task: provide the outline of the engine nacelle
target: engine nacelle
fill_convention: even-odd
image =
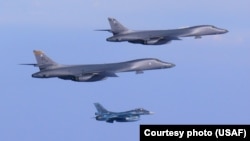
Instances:
[[[152,40],[138,40],[128,41],[128,42],[137,44],[150,45],[155,45],[158,41],[159,43],[159,39],[152,39],[154,40],[150,39]]]
[[[93,74],[86,74],[82,76],[62,76],[58,77],[58,78],[66,80],[70,80],[80,82],[93,82],[103,80],[107,77],[105,75]]]
[[[160,40],[161,39],[149,39],[151,40],[147,40],[146,39],[145,44],[149,45],[153,45],[157,44]]]
[[[93,77],[93,75],[86,75],[82,76],[76,77],[75,76],[74,81],[84,82],[87,81]]]
[[[97,73],[97,75],[95,74],[93,75],[92,73],[91,75],[87,75],[76,77],[73,79],[72,78],[73,81],[84,82],[93,82],[97,81],[104,80],[106,77],[102,75],[98,75]]]
[[[168,40],[159,38],[154,38],[156,39],[142,40],[138,40],[128,41],[128,42],[137,44],[150,45],[160,45],[165,44],[171,41],[172,40]]]

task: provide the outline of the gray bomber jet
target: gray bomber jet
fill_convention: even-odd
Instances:
[[[122,25],[120,22],[113,18],[108,18],[109,23],[111,27],[111,29],[106,29],[96,30],[99,31],[107,31],[113,33],[113,36],[110,37],[106,39],[107,41],[114,42],[120,42],[127,41],[131,43],[147,45],[160,45],[168,43],[173,40],[181,40],[180,37],[189,37],[193,36],[196,39],[200,38],[205,35],[210,35],[223,34],[228,32],[228,30],[218,28],[212,25],[201,25],[195,26],[176,29],[164,30],[131,30]]]
[[[114,121],[119,122],[127,122],[138,121],[140,119],[140,115],[149,115],[154,113],[149,111],[148,111],[142,108],[136,108],[136,109],[123,112],[112,112],[107,110],[99,103],[94,103],[95,106],[98,112],[95,113],[96,117],[95,116],[96,120],[101,121],[105,121],[109,123],[113,123]]]
[[[119,77],[115,74],[117,73],[122,72],[131,72],[135,70],[136,74],[143,73],[144,70],[147,70],[162,69],[174,67],[175,65],[171,63],[165,62],[159,60],[154,58],[150,58],[140,59],[124,62],[116,63],[104,64],[100,64],[78,65],[62,65],[55,62],[47,56],[41,51],[33,50],[35,51],[33,51],[37,61],[37,64],[21,64],[24,65],[32,65],[36,67],[39,67],[40,71],[36,73],[32,74],[32,77],[39,78],[48,78],[57,77],[61,79],[68,80],[70,80],[80,82],[91,82],[103,80],[108,77]]]

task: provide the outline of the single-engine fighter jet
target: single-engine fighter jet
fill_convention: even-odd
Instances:
[[[154,58],[150,58],[140,59],[124,62],[117,63],[101,64],[78,65],[62,65],[55,62],[47,56],[41,51],[33,50],[34,54],[37,61],[37,64],[21,64],[24,65],[32,65],[36,67],[39,67],[40,71],[36,73],[32,74],[32,77],[39,78],[48,78],[57,77],[61,79],[68,80],[70,80],[80,82],[91,82],[103,80],[108,77],[119,77],[115,74],[117,73],[122,72],[129,72],[134,71],[138,74],[139,73],[143,73],[144,70],[147,70],[162,69],[174,67],[175,65],[171,63],[165,62],[159,60]]]
[[[106,39],[107,41],[114,42],[120,42],[127,41],[131,43],[147,45],[160,45],[168,43],[173,40],[181,40],[180,37],[189,37],[193,36],[196,39],[200,38],[205,35],[210,35],[223,34],[228,32],[228,30],[218,28],[212,25],[201,25],[195,26],[176,29],[164,30],[131,30],[122,25],[120,22],[113,18],[108,18],[109,23],[111,27],[111,29],[106,29],[96,30],[99,31],[107,31],[113,33],[113,36],[110,37]]]
[[[119,122],[127,122],[138,121],[140,119],[140,115],[149,115],[154,113],[149,111],[148,111],[142,108],[136,108],[136,109],[123,112],[112,112],[107,110],[99,103],[94,103],[95,106],[98,112],[95,113],[96,117],[95,116],[96,120],[101,121],[105,121],[109,123],[113,123],[114,121]]]

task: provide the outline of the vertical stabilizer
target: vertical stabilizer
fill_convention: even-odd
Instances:
[[[37,66],[38,66],[40,70],[43,70],[49,67],[57,65],[57,63],[55,62],[43,53],[42,51],[34,50],[33,52],[35,56],[37,62]]]
[[[117,34],[124,32],[130,30],[124,26],[119,22],[115,19],[114,18],[110,18],[109,16],[108,20],[111,27],[111,31],[114,35]]]
[[[103,113],[108,113],[108,109],[107,111],[100,103],[94,103],[95,106],[98,112],[98,113],[102,114]]]

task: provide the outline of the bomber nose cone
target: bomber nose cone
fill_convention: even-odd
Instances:
[[[171,68],[176,66],[174,65],[176,64],[171,63],[168,63],[167,67]]]
[[[164,65],[163,63],[162,68],[171,68],[175,66],[175,64],[166,62],[164,62]]]
[[[171,67],[175,67],[176,65],[172,63],[171,62]]]
[[[220,29],[220,33],[224,34],[225,33],[230,32],[226,29]]]

